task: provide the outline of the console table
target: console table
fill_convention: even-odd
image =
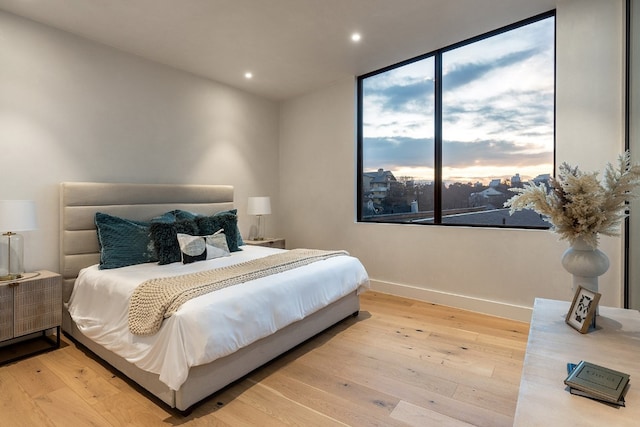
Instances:
[[[586,334],[581,334],[564,322],[571,302],[543,299],[535,299],[514,422],[514,426],[638,426],[640,422],[640,311],[600,306],[595,329]],[[619,408],[586,398],[570,394],[563,382],[567,375],[567,362],[578,363],[580,359],[630,374],[630,384],[626,397],[626,406]]]

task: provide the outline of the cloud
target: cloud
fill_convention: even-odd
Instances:
[[[385,137],[380,138],[364,138],[363,145],[363,166],[365,171],[381,169],[392,170],[400,166],[405,167],[419,167],[432,166],[434,149],[433,139],[421,139],[405,137]]]
[[[419,79],[421,80],[408,79],[401,84],[395,84],[391,86],[374,88],[365,88],[364,96],[370,96],[379,101],[379,105],[382,111],[393,112],[414,112],[419,111],[423,113],[428,113],[433,111],[433,80]]]
[[[517,167],[532,166],[549,163],[553,161],[553,153],[548,151],[540,150],[538,147],[531,144],[517,144],[511,141],[490,139],[471,142],[465,141],[445,141],[443,144],[443,163],[449,167],[462,168],[472,165],[492,166],[499,167],[508,166]]]
[[[434,82],[427,74],[423,76],[389,76],[368,82],[365,81],[364,96],[370,100],[376,103],[381,112],[412,113],[419,111],[425,114],[433,114]],[[477,81],[490,72],[498,70],[503,70],[507,67],[529,59],[539,54],[541,50],[537,47],[507,54],[495,60],[483,62],[466,63],[455,66],[443,76],[443,91],[454,91],[470,83]]]
[[[495,60],[483,62],[474,62],[461,64],[455,66],[443,75],[443,91],[452,91],[477,80],[489,73],[498,69],[503,69],[507,67],[527,60],[539,54],[540,48],[531,48],[507,54]],[[446,61],[446,53],[443,57],[443,62]]]
[[[486,136],[502,136],[523,137],[537,135],[552,135],[553,126],[550,114],[553,110],[554,100],[553,92],[516,91],[485,99],[477,103],[448,103],[443,108],[443,125],[446,133],[446,128],[464,127],[470,129],[476,129],[480,132],[486,132]],[[509,103],[505,104],[504,99],[510,99]],[[489,126],[493,126],[493,130],[487,131]],[[546,127],[545,133],[539,130]]]
[[[445,166],[455,168],[463,168],[471,166],[500,167],[510,167],[515,168],[553,163],[553,152],[542,150],[532,144],[517,144],[511,141],[492,139],[487,139],[473,142],[463,141],[443,141],[443,162]],[[365,138],[363,146],[363,165],[365,172],[379,169],[392,170],[401,167],[433,167],[434,148],[432,139],[425,139],[386,137],[388,138]]]
[[[472,50],[456,49],[443,53],[443,139],[444,166],[456,174],[472,173],[482,167],[487,175],[511,170],[535,175],[542,164],[545,170],[553,163],[553,118],[554,94],[553,71],[553,20],[545,21],[524,27],[516,38],[509,31],[501,37],[485,39]],[[434,101],[433,60],[429,58],[365,79],[363,83],[365,109],[364,118],[363,164],[365,171],[382,168],[386,170],[433,167],[434,142],[432,138],[434,115]]]

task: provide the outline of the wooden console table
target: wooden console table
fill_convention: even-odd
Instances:
[[[514,426],[640,426],[640,311],[600,306],[596,329],[582,335],[564,322],[571,302],[542,299],[535,299],[514,422]],[[581,359],[630,374],[630,386],[625,398],[627,406],[619,408],[586,398],[570,394],[563,382],[567,375],[567,362],[578,363]]]

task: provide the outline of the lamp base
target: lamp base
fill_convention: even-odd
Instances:
[[[0,281],[16,280],[22,278],[24,272],[23,263],[23,236],[12,232],[8,232],[0,235]]]
[[[262,215],[257,215],[257,234],[253,240],[260,241],[264,240],[264,222],[262,218]]]

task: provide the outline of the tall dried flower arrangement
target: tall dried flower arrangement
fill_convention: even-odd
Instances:
[[[598,172],[583,172],[576,168],[564,163],[559,167],[558,177],[550,179],[550,191],[544,183],[537,184],[530,183],[521,188],[509,189],[517,194],[505,203],[505,207],[510,207],[510,213],[524,209],[531,209],[540,214],[551,224],[554,231],[572,244],[581,237],[592,249],[597,247],[599,234],[615,236],[620,234],[620,223],[628,214],[628,200],[637,197],[633,192],[640,183],[640,164],[631,164],[630,153],[627,151],[618,157],[618,165],[615,169],[609,162],[605,168],[603,183],[598,180]]]

